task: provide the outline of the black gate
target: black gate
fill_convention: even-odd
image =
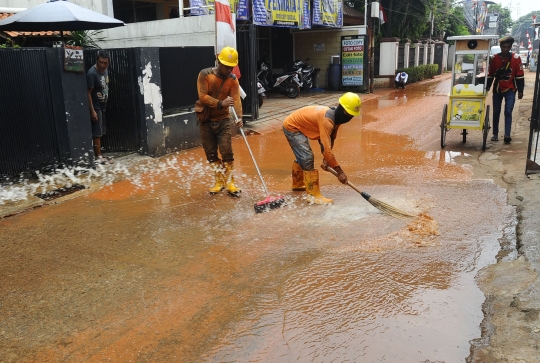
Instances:
[[[417,51],[418,48],[416,47],[410,47],[409,50],[409,67],[414,67],[415,65],[415,55]]]
[[[251,24],[244,24],[237,31],[237,45],[239,56],[239,67],[241,72],[240,85],[246,94],[246,96],[242,103],[243,111],[246,119],[255,120],[259,118],[259,110],[256,73],[257,71],[257,61],[256,56],[257,52],[256,31],[255,25]]]
[[[109,96],[107,104],[107,132],[102,138],[101,146],[108,152],[131,151],[138,151],[140,147],[140,131],[136,93],[138,89],[137,75],[135,67],[135,57],[133,48],[127,49],[114,49],[108,50],[110,54],[110,64],[108,69],[109,79]],[[84,50],[84,57],[87,70],[96,63],[97,50]]]
[[[59,163],[60,159],[53,105],[49,83],[49,76],[45,49],[11,49],[7,50],[0,50],[0,64],[2,84],[0,88],[0,118],[2,126],[2,131],[0,137],[0,176],[15,175],[25,171],[36,170]]]
[[[399,45],[398,50],[398,64],[397,68],[399,69],[403,69],[404,67],[405,61],[404,63],[405,57],[405,45]]]
[[[418,48],[419,50],[419,65],[424,65],[424,56],[425,48],[423,44]]]

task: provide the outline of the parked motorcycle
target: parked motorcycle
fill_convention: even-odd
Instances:
[[[309,91],[313,86],[313,79],[315,67],[306,63],[311,59],[307,57],[305,61],[298,60],[294,63],[292,69],[296,71],[296,70],[300,70],[302,85],[303,83],[302,89],[305,91]]]
[[[302,84],[300,77],[301,71],[299,70],[281,75],[276,76],[272,75],[267,64],[265,62],[261,62],[260,69],[257,73],[258,82],[260,82],[263,89],[267,91],[272,91],[276,90],[290,98],[295,98],[299,95]]]

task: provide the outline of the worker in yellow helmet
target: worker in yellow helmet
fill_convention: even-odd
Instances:
[[[325,171],[329,165],[337,172],[339,182],[347,184],[347,176],[338,163],[332,151],[338,130],[342,124],[349,122],[352,118],[360,114],[361,102],[360,98],[356,93],[348,92],[339,97],[339,105],[335,107],[319,106],[315,105],[303,107],[289,115],[283,122],[283,130],[296,158],[292,166],[292,189],[296,191],[306,191],[308,195],[308,202],[318,204],[328,204],[333,203],[332,199],[324,197],[320,192],[318,171],[314,166],[314,155],[310,145],[310,140],[318,140],[321,147],[322,154],[324,159],[321,166]]]
[[[231,139],[231,125],[233,121],[229,112],[229,106],[234,107],[239,121],[235,124],[239,127],[243,127],[242,118],[243,114],[238,80],[232,72],[233,68],[238,64],[238,53],[234,48],[224,47],[217,57],[217,66],[200,70],[197,82],[197,87],[199,99],[195,106],[202,141],[202,145],[215,177],[215,185],[210,189],[210,193],[215,194],[225,189],[230,195],[238,196],[241,191],[235,184],[233,172],[234,168],[234,157]]]

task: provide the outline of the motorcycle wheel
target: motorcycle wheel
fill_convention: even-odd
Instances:
[[[284,92],[287,97],[290,98],[295,98],[299,95],[300,91],[300,89],[297,85],[293,83],[289,83],[285,88]]]
[[[313,86],[312,82],[308,80],[309,81],[304,81],[303,88],[305,91],[309,91]]]
[[[264,100],[263,96],[259,94],[258,97],[259,108],[261,108],[263,104],[263,100]]]

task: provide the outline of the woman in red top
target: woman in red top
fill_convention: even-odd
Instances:
[[[512,115],[515,102],[516,90],[518,94],[518,99],[522,99],[524,87],[524,76],[523,65],[519,54],[510,52],[514,40],[511,36],[506,36],[499,40],[501,52],[491,57],[486,90],[488,92],[493,84],[493,92],[492,96],[493,102],[493,134],[492,141],[498,141],[499,126],[499,122],[503,98],[505,101],[504,115],[505,117],[505,124],[504,143],[511,143],[510,131],[511,133]]]

